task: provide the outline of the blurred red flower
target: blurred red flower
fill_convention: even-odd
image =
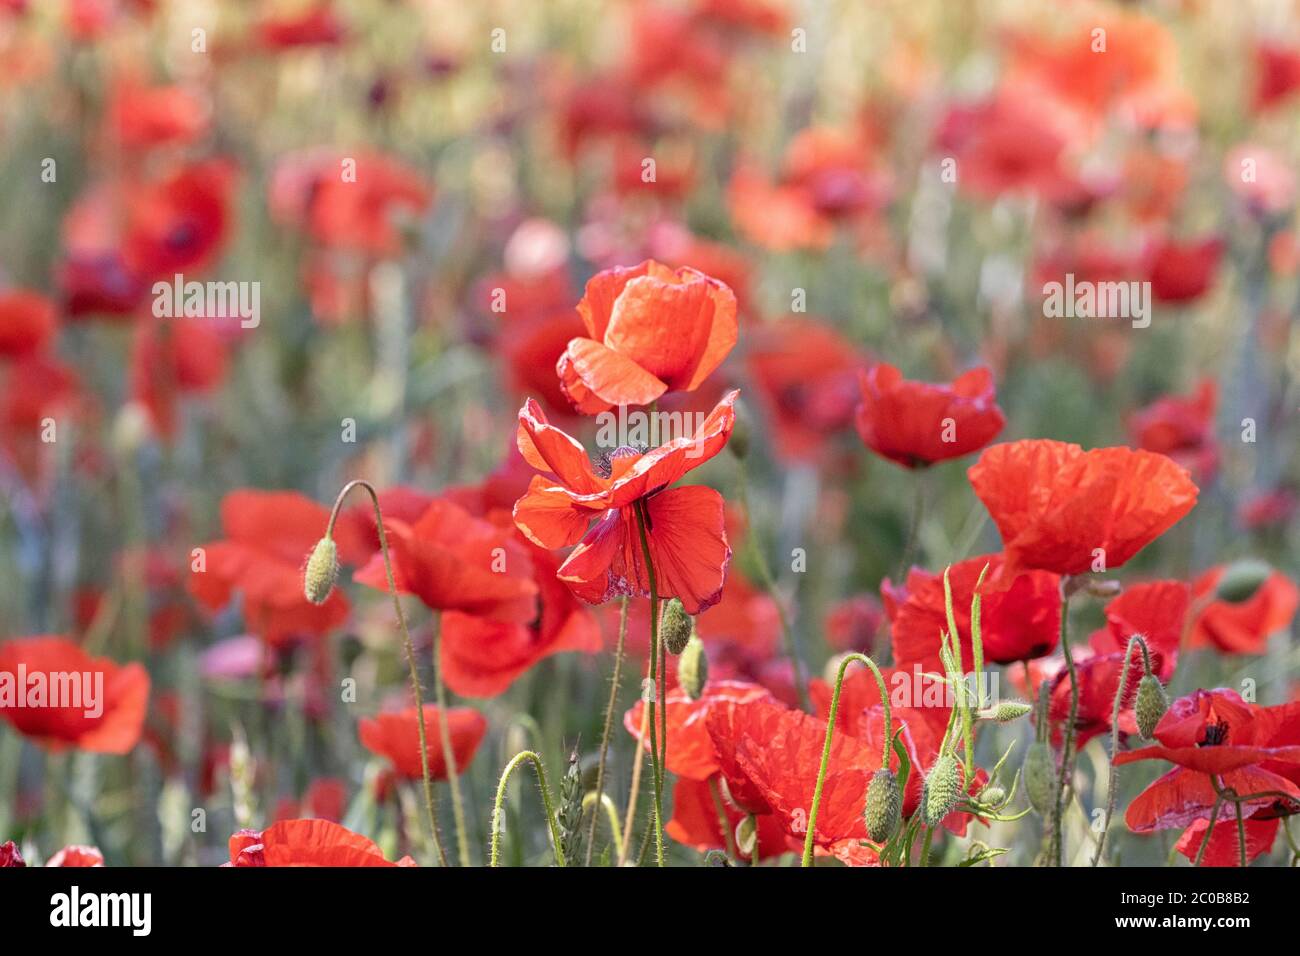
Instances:
[[[57,331],[57,318],[54,304],[47,298],[39,293],[23,289],[11,289],[0,293],[0,358],[20,357],[41,351],[51,342]]]
[[[1049,570],[1063,575],[1084,573],[1094,569],[1116,570],[1194,508],[1199,490],[1184,470],[1162,454],[1119,447],[1085,450],[1074,444],[1048,440],[1023,440],[989,447],[967,472],[973,488],[988,509],[1002,536],[1007,562],[1004,568]]]
[[[734,426],[734,403],[739,393],[733,390],[723,398],[691,438],[679,437],[647,453],[621,448],[608,458],[608,467],[595,472],[580,443],[549,424],[539,405],[530,399],[520,411],[517,442],[526,462],[548,475],[535,475],[526,494],[515,503],[514,518],[522,533],[540,547],[554,549],[576,545],[557,574],[587,603],[601,603],[617,595],[648,595],[649,581],[639,534],[638,508],[644,514],[646,541],[657,577],[659,598],[679,597],[689,614],[696,614],[719,601],[732,553],[725,534],[724,503],[718,491],[702,486],[668,487],[689,471],[709,460],[723,448]]]
[[[556,366],[563,390],[575,408],[585,414],[595,414],[617,405],[648,405],[669,391],[694,391],[723,360],[737,342],[736,297],[724,283],[689,268],[672,269],[648,259],[636,267],[607,269],[591,279],[577,308],[589,336],[573,338]]]
[[[45,866],[55,868],[63,867],[82,868],[104,867],[104,857],[98,847],[81,845],[69,845],[59,851],[49,859]]]
[[[1224,247],[1224,241],[1215,235],[1201,240],[1179,241],[1164,239],[1148,251],[1148,276],[1154,301],[1161,303],[1181,304],[1193,301],[1203,295],[1213,284]]]
[[[147,279],[167,278],[187,270],[199,271],[216,262],[234,228],[234,195],[235,173],[233,165],[223,160],[207,160],[182,167],[157,180],[129,184],[125,190],[122,206],[124,221],[121,243],[122,260],[133,275]]]
[[[1255,46],[1255,67],[1256,75],[1253,102],[1253,108],[1258,112],[1271,108],[1283,102],[1300,90],[1300,49],[1283,45],[1273,41],[1262,41]]]
[[[183,396],[210,393],[223,382],[226,370],[226,344],[208,319],[177,318],[163,321],[143,320],[137,325],[131,353],[130,378],[131,398],[145,408],[157,434],[168,442],[174,437],[177,424],[178,402]]]
[[[950,385],[934,385],[904,379],[898,369],[886,363],[880,363],[858,374],[862,401],[856,411],[856,425],[862,441],[879,455],[906,467],[915,468],[967,454],[982,447],[997,436],[1005,425],[1003,413],[996,403],[992,374],[987,368],[973,369],[961,375]]]
[[[367,867],[416,866],[409,856],[394,863],[386,860],[380,848],[372,841],[336,823],[319,819],[297,819],[276,822],[262,831],[243,829],[232,835],[229,841],[230,861],[223,866],[242,867],[264,866],[277,867]]]
[[[707,720],[711,711],[758,699],[769,699],[773,696],[764,688],[753,684],[733,681],[709,681],[700,699],[693,699],[678,687],[667,694],[665,705],[667,736],[667,771],[683,778],[704,782],[721,770],[717,755],[707,728]],[[651,735],[640,736],[644,702],[639,700],[624,715],[624,728],[649,752]]]
[[[0,844],[0,868],[22,868],[27,866],[15,842],[11,840]]]
[[[1128,424],[1134,445],[1142,449],[1166,455],[1202,481],[1208,481],[1216,473],[1220,452],[1214,436],[1214,417],[1217,404],[1217,385],[1208,378],[1199,384],[1192,396],[1166,396],[1133,414]]]
[[[357,726],[361,743],[370,751],[391,761],[397,773],[408,779],[422,778],[417,709],[412,706],[400,711],[382,713],[373,718],[362,718]],[[471,708],[450,708],[448,712],[448,729],[456,766],[460,772],[471,762],[487,729],[487,721],[481,713]],[[424,715],[430,775],[432,779],[445,779],[448,774],[441,733],[441,711],[435,704],[425,704]]]
[[[0,714],[20,733],[54,752],[70,747],[90,752],[124,754],[132,750],[140,738],[148,704],[150,678],[143,665],[137,662],[121,665],[109,659],[92,657],[74,642],[59,636],[42,635],[16,638],[0,643],[0,679],[0,709]],[[37,674],[43,690],[43,703],[34,701]]]
[[[1289,628],[1294,620],[1300,597],[1300,592],[1292,581],[1279,571],[1273,571],[1255,593],[1245,601],[1237,603],[1215,599],[1203,607],[1194,620],[1189,639],[1190,646],[1212,646],[1224,654],[1265,654],[1270,636]],[[1193,597],[1201,600],[1213,593],[1226,569],[1226,565],[1219,565],[1204,572],[1193,584]]]

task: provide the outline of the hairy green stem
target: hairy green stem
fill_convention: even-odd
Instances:
[[[660,762],[658,736],[655,725],[656,703],[654,698],[658,695],[660,682],[666,683],[659,673],[658,666],[660,637],[659,632],[659,613],[656,575],[648,543],[647,528],[647,508],[643,500],[636,504],[637,519],[640,541],[648,578],[651,622],[650,671],[652,685],[652,699],[648,702],[649,722],[651,736],[652,778],[654,806],[654,830],[657,866],[664,867],[664,854],[662,812],[663,769]]]
[[[460,865],[467,868],[471,865],[465,816],[459,777],[450,730],[449,708],[440,659],[441,635],[440,621],[436,621],[433,642],[432,655],[434,666],[436,700],[440,711],[438,720],[441,744],[452,798],[453,816],[457,836]]]
[[[1053,819],[1052,856],[1055,867],[1063,864],[1063,832],[1064,796],[1071,769],[1071,749],[1073,742],[1079,702],[1079,690],[1076,672],[1068,641],[1068,613],[1069,597],[1063,589],[1061,611],[1060,644],[1066,665],[1070,684],[1070,706],[1067,720],[1063,729],[1061,760]]]
[[[1108,774],[1107,803],[1102,827],[1092,861],[1090,866],[1097,867],[1102,856],[1109,826],[1115,809],[1118,770],[1115,761],[1119,744],[1119,717],[1126,690],[1130,663],[1132,659],[1132,652],[1135,645],[1141,648],[1146,673],[1151,673],[1151,661],[1148,648],[1142,636],[1135,634],[1130,639],[1127,645],[1112,711],[1111,747]]]
[[[556,818],[543,763],[539,755],[532,751],[520,751],[504,768],[497,787],[491,824],[490,867],[498,867],[500,835],[503,828],[503,803],[507,785],[514,770],[525,760],[531,762],[536,773],[557,866],[566,867],[566,862],[556,822]]]
[[[608,747],[612,731],[614,712],[617,702],[624,653],[630,598],[624,597],[621,602],[619,628],[611,686],[604,718],[604,723],[598,761],[594,800],[601,801],[604,795],[604,782]],[[597,826],[597,815],[593,813],[588,836],[585,865],[589,867],[592,863]],[[613,821],[616,830],[618,821]]]

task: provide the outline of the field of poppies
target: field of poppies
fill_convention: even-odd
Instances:
[[[1300,4],[1292,0],[977,0],[0,0],[0,866],[1260,866],[1300,863],[1300,655],[1296,643],[1300,387]]]

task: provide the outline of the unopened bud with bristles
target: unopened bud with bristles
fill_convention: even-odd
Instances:
[[[978,713],[978,717],[983,720],[991,720],[1001,723],[1007,723],[1022,718],[1032,711],[1032,705],[1021,701],[1003,701],[994,706],[984,709]]]
[[[956,760],[951,754],[945,753],[938,758],[925,781],[924,790],[924,814],[926,825],[933,827],[939,825],[955,806],[961,794],[962,780],[961,769]]]
[[[708,662],[703,643],[697,634],[692,635],[678,660],[677,675],[679,684],[692,700],[700,700],[708,679]]]
[[[1266,563],[1257,559],[1244,559],[1232,563],[1223,571],[1216,585],[1216,598],[1231,603],[1243,603],[1251,599],[1268,579],[1272,572],[1271,567]]]
[[[867,789],[864,819],[868,836],[876,844],[886,844],[897,831],[901,820],[901,799],[895,774],[890,769],[880,769],[874,773]]]
[[[328,534],[317,542],[308,559],[304,574],[304,592],[308,601],[316,605],[324,604],[331,594],[337,578],[338,570],[337,547],[331,536]]]
[[[1055,763],[1049,744],[1045,741],[1036,741],[1030,745],[1027,751],[1022,771],[1026,792],[1033,807],[1040,815],[1046,816],[1048,810],[1054,806],[1056,783]]]
[[[659,625],[661,637],[669,653],[679,656],[686,647],[693,631],[693,623],[691,617],[687,614],[681,601],[673,597],[665,607]]]
[[[1157,725],[1168,709],[1168,700],[1159,679],[1153,674],[1148,673],[1142,677],[1139,683],[1134,707],[1137,726],[1142,736],[1147,739],[1152,739]]]
[[[978,801],[986,806],[999,807],[1006,801],[1006,791],[1000,786],[992,785],[994,786],[987,786],[978,794]]]

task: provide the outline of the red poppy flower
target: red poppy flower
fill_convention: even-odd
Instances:
[[[0,844],[0,868],[25,868],[26,864],[15,842],[11,840]]]
[[[254,40],[258,46],[271,51],[277,51],[314,46],[337,46],[346,38],[346,28],[333,9],[331,0],[318,0],[296,12],[278,16],[268,15],[259,20],[253,27]]]
[[[209,393],[223,381],[226,368],[226,344],[207,319],[180,318],[161,321],[143,321],[137,328],[131,354],[130,378],[132,399],[144,406],[158,434],[167,441],[174,437],[177,423],[177,402],[183,396]]]
[[[329,510],[297,493],[239,490],[226,495],[221,504],[221,520],[225,538],[202,545],[202,565],[192,564],[188,585],[191,594],[213,613],[226,607],[237,591],[242,597],[242,611],[246,627],[274,647],[299,637],[320,636],[345,621],[350,604],[337,588],[321,606],[310,603],[303,594],[303,564],[328,525]],[[335,529],[343,559],[356,562],[360,546],[345,536],[346,529]]]
[[[1262,654],[1266,652],[1268,639],[1273,635],[1290,627],[1295,617],[1300,595],[1295,584],[1279,571],[1273,571],[1255,593],[1246,601],[1235,603],[1222,600],[1213,601],[1203,608],[1195,619],[1189,640],[1192,646],[1212,645],[1222,652],[1232,654]],[[1193,583],[1193,594],[1198,600],[1213,593],[1227,567],[1222,564],[1205,572]]]
[[[861,594],[836,602],[827,612],[823,628],[827,643],[834,651],[872,653],[875,640],[880,631],[885,613],[880,601],[870,594]]]
[[[56,333],[56,316],[54,306],[44,295],[28,290],[13,289],[0,293],[0,357],[12,358],[31,354],[44,349]]]
[[[1006,559],[1000,553],[969,558],[951,566],[948,573],[956,624],[961,639],[962,659],[967,666],[974,660],[971,639],[971,605],[981,573],[988,566],[981,592],[981,638],[987,663],[1007,664],[1043,657],[1053,652],[1059,640],[1061,604],[1059,576],[1048,571],[1031,571],[1009,578],[1000,576]],[[947,627],[943,574],[932,574],[913,567],[907,578],[905,599],[890,612],[895,665],[906,670],[918,665],[926,672],[942,672],[939,636]]]
[[[1211,867],[1238,866],[1240,861],[1239,835],[1234,812],[1229,814],[1222,813],[1203,855],[1201,865]],[[1280,825],[1279,818],[1261,819],[1250,817],[1243,820],[1246,837],[1246,858],[1248,864],[1271,850]],[[1199,819],[1186,828],[1175,845],[1175,849],[1190,861],[1195,861],[1205,840],[1209,825],[1208,819]]]
[[[1270,41],[1258,43],[1255,48],[1255,63],[1256,75],[1253,104],[1256,113],[1268,109],[1286,100],[1300,90],[1300,49],[1285,46]]]
[[[600,629],[591,611],[576,599],[567,586],[556,577],[559,562],[551,552],[523,542],[530,555],[537,589],[536,614],[527,624],[504,622],[454,611],[444,614],[441,627],[440,661],[446,685],[461,696],[492,697],[501,694],[521,675],[539,661],[554,654],[573,651],[596,652],[602,648]]]
[[[447,611],[460,611],[507,623],[526,624],[536,617],[538,588],[533,578],[533,564],[526,544],[518,540],[512,529],[475,517],[447,498],[435,499],[414,524],[385,519],[395,582],[399,593],[414,594],[429,608]],[[358,582],[385,592],[388,587],[382,554],[377,553],[353,577]]]
[[[641,547],[636,507],[645,508],[647,543],[656,574],[659,597],[679,597],[689,614],[696,614],[719,601],[732,552],[726,540],[723,499],[715,490],[700,486],[668,488],[690,470],[709,460],[722,449],[734,426],[734,403],[739,393],[733,390],[716,406],[692,438],[679,437],[647,453],[620,449],[610,458],[608,470],[594,471],[580,443],[549,424],[539,405],[530,399],[520,411],[517,441],[523,457],[531,466],[554,476],[535,475],[527,493],[515,503],[514,518],[521,532],[540,547],[553,549],[578,545],[559,569],[558,575],[587,603],[602,603],[617,595],[648,595],[649,579]]]
[[[749,815],[722,796],[720,783],[681,777],[674,782],[672,793],[672,817],[665,823],[664,832],[669,838],[703,853],[713,849],[723,850],[734,843],[735,830]],[[786,832],[776,814],[760,814],[755,817],[757,849],[760,862],[802,848]],[[718,787],[721,812],[725,816],[730,833],[724,835],[713,788]]]
[[[1217,468],[1219,452],[1214,435],[1214,418],[1217,401],[1217,388],[1213,380],[1205,379],[1192,396],[1166,396],[1134,414],[1130,420],[1129,425],[1135,447],[1165,455],[1203,480],[1211,479]]]
[[[1164,455],[1118,447],[1086,451],[1074,444],[1048,440],[1027,440],[996,445],[986,450],[968,472],[973,488],[988,509],[1001,534],[1009,568],[1049,570],[1062,575],[1090,572],[1100,559],[1108,571],[1118,568],[1188,513],[1196,504],[1198,489],[1184,470]]]
[[[169,279],[176,273],[201,270],[216,261],[233,229],[235,176],[233,166],[221,160],[210,160],[183,167],[159,180],[129,187],[123,203],[124,225],[121,250],[124,263],[133,274],[148,279],[161,276]]]
[[[863,359],[856,347],[823,321],[790,319],[760,327],[753,335],[747,359],[749,371],[759,389],[759,397],[775,430],[776,448],[782,456],[798,459],[816,459],[829,437],[851,422],[858,399],[857,371]]]
[[[301,800],[287,799],[281,801],[276,810],[275,821],[298,818],[304,815],[337,822],[342,819],[346,810],[346,791],[344,782],[338,778],[324,777],[312,781],[303,795]]]
[[[737,343],[736,297],[724,283],[687,267],[674,270],[649,259],[635,267],[603,270],[588,282],[584,296],[577,308],[589,336],[572,339],[556,366],[563,390],[577,411],[592,415],[619,405],[648,405],[669,391],[695,391]]]
[[[65,867],[76,868],[91,868],[104,866],[104,858],[98,847],[81,845],[71,845],[62,849],[49,859],[46,866],[53,868]]]
[[[1187,303],[1201,297],[1213,284],[1224,246],[1223,239],[1212,236],[1204,239],[1184,242],[1165,240],[1154,247],[1149,254],[1148,277],[1151,284],[1151,294],[1156,302],[1175,304]]]
[[[70,747],[90,752],[124,754],[132,750],[140,738],[148,702],[150,679],[140,663],[120,665],[110,659],[89,657],[77,644],[62,637],[46,635],[16,638],[0,644],[0,713],[16,730],[54,752]]]
[[[413,706],[397,712],[382,713],[373,718],[361,718],[358,726],[361,743],[374,754],[388,758],[400,775],[408,779],[420,779],[422,774],[417,710]],[[460,772],[471,762],[487,729],[487,721],[481,713],[471,708],[449,708],[448,729],[456,766]],[[447,778],[447,765],[442,747],[441,712],[437,705],[427,704],[423,707],[430,775],[434,780]]]
[[[668,694],[665,701],[667,736],[667,770],[680,777],[704,782],[720,770],[717,755],[707,728],[707,719],[711,710],[730,707],[752,700],[772,698],[768,690],[753,684],[728,681],[709,681],[700,699],[693,699],[682,690],[676,688]],[[624,714],[624,727],[649,752],[651,742],[649,732],[641,738],[641,725],[644,703],[639,700]]]
[[[371,840],[336,823],[319,819],[297,819],[276,822],[262,831],[247,829],[238,831],[229,839],[230,861],[224,866],[243,867],[369,867],[416,866],[409,856],[394,863],[386,860],[380,848]]]
[[[1079,698],[1076,714],[1076,742],[1080,748],[1094,736],[1110,732],[1114,701],[1124,665],[1124,656],[1130,637],[1142,635],[1151,654],[1153,671],[1164,684],[1173,676],[1191,593],[1185,583],[1173,581],[1157,581],[1129,587],[1105,606],[1106,626],[1090,636],[1087,649],[1073,649]],[[1141,653],[1135,649],[1130,660],[1125,694],[1120,713],[1120,731],[1125,734],[1135,734],[1137,729],[1133,708],[1142,671]],[[1053,729],[1057,736],[1069,714],[1071,695],[1068,673],[1062,665],[1051,679],[1050,719],[1057,724]]]
[[[207,112],[204,102],[194,92],[181,85],[150,86],[127,76],[114,84],[107,110],[109,129],[115,140],[128,149],[149,148],[169,144],[183,144],[192,142],[202,135],[207,125]]]
[[[1130,830],[1141,833],[1170,828],[1198,828],[1203,837],[1217,799],[1215,784],[1248,799],[1241,803],[1242,816],[1259,823],[1300,812],[1300,702],[1268,707],[1245,702],[1233,690],[1199,690],[1174,702],[1154,730],[1158,745],[1116,754],[1117,766],[1153,758],[1175,763],[1174,769],[1160,777],[1131,802],[1125,817]],[[1228,805],[1216,823],[1216,837],[1218,827],[1235,830],[1236,807]],[[1247,838],[1248,859],[1267,831],[1259,826]],[[1184,833],[1185,851],[1192,848],[1197,829]],[[1237,863],[1235,855],[1226,859],[1221,844],[1215,860]],[[1238,849],[1234,838],[1229,846]]]
[[[884,457],[906,467],[916,468],[967,454],[984,446],[1001,432],[1006,420],[995,400],[992,373],[986,368],[973,369],[960,376],[950,385],[935,385],[905,380],[897,368],[886,363],[880,363],[859,375],[862,401],[855,412],[859,435],[867,446]]]
[[[1273,490],[1257,492],[1242,500],[1237,509],[1237,520],[1244,527],[1251,530],[1285,525],[1293,517],[1300,499],[1288,488],[1278,488]]]

